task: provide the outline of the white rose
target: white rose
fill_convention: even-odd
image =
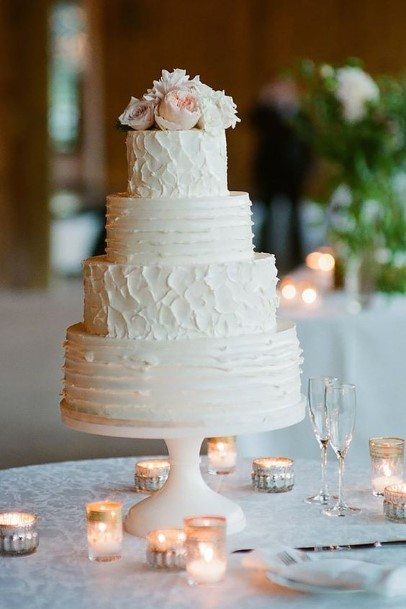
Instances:
[[[163,99],[169,92],[175,89],[184,89],[190,87],[192,81],[189,80],[189,75],[187,75],[185,70],[177,68],[171,72],[167,70],[162,70],[161,79],[153,81],[153,87],[149,89],[143,97],[145,100],[157,103]]]
[[[379,98],[379,88],[373,79],[361,69],[356,67],[345,67],[337,70],[337,83],[336,96],[342,105],[344,118],[349,122],[356,122],[362,119],[365,115],[367,102],[377,101]]]
[[[236,115],[236,106],[230,96],[225,95],[224,91],[216,91],[200,82],[197,76],[192,82],[199,98],[202,115],[200,120],[198,126],[207,131],[215,131],[235,126],[240,120]]]
[[[172,89],[166,94],[158,105],[155,110],[155,120],[158,126],[164,130],[188,130],[194,128],[201,117],[201,111],[199,106],[199,102],[197,97],[190,88],[185,88],[181,89]]]
[[[226,129],[230,127],[235,128],[237,122],[240,122],[240,118],[236,116],[236,105],[233,100],[231,96],[225,95],[224,91],[216,91],[216,103],[221,115],[223,123],[223,127]]]
[[[122,114],[120,115],[119,120],[122,125],[126,125],[135,130],[148,130],[154,123],[154,111],[155,105],[151,102],[131,97],[129,104]]]
[[[224,129],[223,124],[222,116],[220,111],[216,104],[212,99],[207,97],[200,98],[201,117],[198,123],[198,127],[209,132],[216,132]]]

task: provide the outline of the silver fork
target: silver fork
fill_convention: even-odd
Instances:
[[[288,551],[283,551],[279,553],[278,552],[277,557],[284,565],[288,566],[302,562],[306,562],[311,560],[307,554],[303,553],[293,555]]]

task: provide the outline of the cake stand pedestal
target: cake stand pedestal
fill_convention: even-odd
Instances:
[[[201,443],[205,437],[228,435],[238,435],[272,430],[292,425],[302,420],[305,412],[305,399],[298,404],[276,410],[269,414],[262,414],[248,424],[240,421],[225,423],[210,423],[206,426],[191,426],[181,425],[174,427],[145,422],[140,426],[122,423],[116,425],[84,421],[62,406],[62,417],[65,424],[72,429],[89,433],[108,436],[159,439],[164,438],[168,448],[171,466],[168,480],[161,490],[131,507],[125,520],[125,531],[144,538],[149,531],[160,528],[183,528],[183,518],[190,515],[201,515],[208,514],[225,516],[227,520],[227,534],[240,532],[245,526],[245,516],[240,506],[209,488],[202,478],[199,457]]]

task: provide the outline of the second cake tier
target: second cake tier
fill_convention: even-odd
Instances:
[[[155,340],[174,340],[187,338],[224,337],[252,334],[270,331],[275,327],[275,314],[277,306],[276,287],[277,279],[274,255],[256,254],[252,260],[218,263],[168,266],[163,264],[146,266],[111,263],[104,257],[89,258],[84,264],[84,291],[85,295],[84,318],[86,331],[91,334],[120,338]]]

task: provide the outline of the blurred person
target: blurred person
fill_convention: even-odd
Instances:
[[[292,120],[299,109],[298,94],[294,81],[288,78],[275,81],[263,87],[251,116],[257,139],[254,160],[254,185],[253,192],[255,199],[264,203],[264,212],[260,228],[256,236],[257,251],[274,252],[278,250],[278,241],[284,244],[281,254],[286,259],[281,261],[286,270],[303,263],[303,253],[300,216],[300,203],[302,198],[304,185],[310,165],[310,152],[308,146],[299,138],[292,125]],[[275,205],[282,200],[285,214],[288,218],[286,239],[277,238],[275,218]]]

